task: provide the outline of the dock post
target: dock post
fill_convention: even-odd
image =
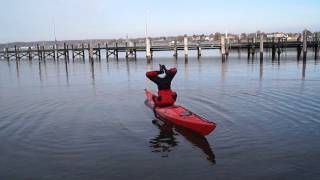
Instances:
[[[14,45],[15,56],[16,60],[19,60],[18,50],[16,45]]]
[[[10,59],[9,52],[8,53],[8,48],[5,48],[5,52],[7,61],[11,60]]]
[[[128,44],[129,43],[125,42],[125,57],[127,60],[129,56],[128,53]]]
[[[185,59],[188,59],[188,37],[186,33],[184,36],[184,51]]]
[[[315,59],[319,58],[318,57],[318,45],[319,47],[317,32],[315,35]]]
[[[260,36],[260,60],[262,61],[263,60],[264,46],[264,34],[261,33]]]
[[[64,43],[63,55],[64,55],[65,60],[67,60],[66,46],[66,43]]]
[[[85,61],[85,50],[83,42],[82,44],[82,57],[84,63]]]
[[[75,55],[74,54],[74,46],[75,45],[71,44],[72,58],[74,64]]]
[[[44,46],[40,46],[40,47],[42,54],[43,59],[45,62],[46,57],[45,50]]]
[[[93,63],[93,52],[92,45],[90,44],[88,44],[89,56],[89,62]]]
[[[303,31],[303,60],[305,61],[307,57],[307,36],[306,31]]]
[[[54,44],[53,47],[53,58],[55,62],[56,59],[56,44]]]
[[[136,61],[137,57],[137,53],[136,42],[134,42],[134,58]]]
[[[221,49],[222,61],[225,61],[226,56],[225,52],[226,54],[225,47],[225,37],[223,36],[221,36]]]
[[[250,56],[251,52],[250,54],[251,47],[250,43],[250,39],[248,36],[247,43],[247,47],[248,57],[248,61],[250,58]]]
[[[230,56],[229,55],[230,42],[228,37],[226,34],[225,43],[226,41],[225,45],[225,49],[226,57]]]
[[[201,50],[200,43],[198,43],[197,46],[197,57],[200,58],[201,56]]]
[[[100,62],[101,60],[101,54],[100,43],[98,43],[98,58]]]
[[[41,56],[39,44],[37,44],[37,55],[39,60],[41,60]],[[58,57],[59,57],[59,56],[58,55]]]
[[[173,55],[176,59],[178,57],[177,44],[177,40],[175,40],[174,43],[174,53]]]
[[[108,63],[109,56],[108,43],[106,43],[105,47],[106,45],[106,60]]]
[[[30,62],[32,59],[32,54],[31,47],[28,47],[28,56]]]
[[[301,48],[302,37],[300,33],[299,36],[297,39],[298,42],[297,47],[297,60],[299,61],[301,56],[302,46]]]
[[[69,64],[69,45],[67,43],[66,50],[67,60]]]
[[[280,60],[281,50],[281,39],[279,36],[277,46],[278,51],[277,49],[278,59],[279,60]]]
[[[251,50],[252,56],[253,59],[255,55],[255,47],[256,41],[256,37],[253,37],[252,40],[252,47],[251,45],[252,49],[252,52]]]
[[[116,42],[116,45],[115,54],[117,61],[119,57],[118,55],[119,51],[118,50],[118,42]]]
[[[275,37],[272,37],[272,60],[276,59],[275,58],[276,50],[275,41]]]
[[[149,62],[152,58],[151,51],[151,44],[150,39],[148,36],[146,39],[146,57]]]

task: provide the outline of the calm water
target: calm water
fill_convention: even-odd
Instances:
[[[83,64],[80,59],[66,65],[62,59],[58,64],[49,60],[44,63],[36,60],[31,63],[27,61],[15,62],[0,61],[0,179],[186,179],[298,179],[320,179],[320,66],[311,55],[306,64],[297,61],[295,52],[283,54],[281,61],[271,61],[268,54],[262,65],[258,59],[247,60],[245,51],[240,57],[237,53],[232,53],[228,61],[222,64],[217,51],[202,52],[205,56],[200,59],[190,57],[187,63],[181,58],[176,61],[165,53],[155,53],[153,63],[147,64],[144,58],[128,61],[124,59],[95,62],[93,68],[89,63]],[[160,122],[152,123],[154,119],[152,111],[144,105],[145,98],[143,89],[147,87],[155,90],[156,86],[145,78],[145,71],[157,68],[159,63],[177,67],[178,73],[172,85],[178,94],[178,103],[204,117],[217,123],[218,127],[214,132],[205,138],[196,136],[187,131],[169,126]]]

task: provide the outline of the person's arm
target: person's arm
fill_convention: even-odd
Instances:
[[[166,77],[171,79],[172,80],[176,74],[177,73],[177,69],[175,68],[170,68],[168,71],[164,65],[163,66],[164,70],[166,74]]]
[[[150,72],[146,72],[146,77],[149,78],[149,79],[157,84],[159,83],[159,79],[160,79],[158,76],[158,75],[164,73],[161,71],[148,71]]]

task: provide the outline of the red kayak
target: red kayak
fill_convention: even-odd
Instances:
[[[216,128],[216,124],[205,119],[191,112],[187,109],[183,107],[176,105],[171,105],[173,106],[163,107],[157,107],[156,110],[157,114],[162,118],[174,124],[191,130],[204,136],[208,135],[210,133]],[[153,95],[151,91],[145,89],[145,93],[147,98],[147,102],[148,106],[152,108],[154,105],[152,98]]]

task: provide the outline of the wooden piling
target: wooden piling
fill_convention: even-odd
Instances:
[[[18,49],[16,45],[14,45],[14,49],[15,55],[16,60],[21,60],[19,58],[19,54]]]
[[[252,58],[254,58],[255,54],[255,48],[256,38],[254,37],[253,36],[252,41],[251,50]]]
[[[108,63],[109,55],[108,43],[105,44],[106,50],[106,59]]]
[[[63,55],[65,59],[66,60],[67,60],[67,56],[66,43],[64,43],[63,54]]]
[[[83,43],[82,45],[82,57],[84,63],[85,61],[85,48]]]
[[[176,58],[178,57],[177,43],[177,40],[175,40],[174,43],[174,50],[173,48],[174,52],[173,56]]]
[[[305,30],[303,33],[303,60],[305,61],[307,57],[307,35]]]
[[[89,56],[89,62],[93,63],[93,49],[91,44],[88,44]]]
[[[229,38],[226,36],[225,41],[226,42],[225,45],[225,50],[226,56],[227,58],[229,54],[230,44]]]
[[[248,61],[250,58],[250,53],[251,55],[250,50],[251,52],[250,38],[248,38],[247,41],[247,47]]]
[[[197,45],[197,57],[200,58],[201,56],[201,47],[199,42]]]
[[[221,38],[221,49],[222,61],[225,61],[226,56],[225,52],[226,54],[225,47],[225,38],[223,35]]]
[[[150,39],[148,36],[146,39],[146,56],[147,60],[151,60],[152,59],[151,50],[151,44]]]
[[[260,50],[260,60],[263,60],[264,46],[264,34],[260,34],[260,48],[259,46]]]
[[[55,43],[53,46],[53,59],[55,62],[56,58],[56,47],[57,47]]]
[[[72,60],[74,63],[75,55],[74,46],[75,45],[71,44],[71,48],[72,56]]]
[[[128,48],[128,44],[129,43],[125,42],[125,58],[128,59],[129,55]]]
[[[28,58],[30,62],[32,59],[32,54],[31,47],[28,47]]]
[[[45,49],[45,47],[43,45],[42,47],[40,46],[42,54],[43,60],[44,62],[46,60]]]
[[[272,60],[274,60],[275,59],[276,51],[275,38],[276,37],[272,37]]]
[[[67,43],[66,48],[66,53],[68,64],[69,62],[69,56],[70,58],[69,53],[69,45]]]
[[[5,48],[5,55],[8,62],[10,59],[9,53],[8,52],[8,48]]]
[[[118,46],[118,42],[116,42],[116,46],[115,53],[114,52],[116,59],[117,61],[119,57],[118,55],[119,51]]]
[[[189,58],[188,57],[188,38],[186,34],[184,36],[184,51],[185,59]]]
[[[134,42],[134,58],[136,61],[137,57],[137,53],[136,42]]]
[[[97,53],[98,51],[98,58],[100,62],[101,60],[101,54],[100,43],[98,43],[98,48]]]
[[[278,60],[280,60],[280,56],[282,51],[281,50],[281,38],[278,38],[277,48]]]
[[[316,60],[318,57],[318,45],[319,47],[317,32],[315,35],[315,41],[314,39],[315,46],[314,50],[315,48],[315,53],[314,51],[315,55],[314,56]]]

